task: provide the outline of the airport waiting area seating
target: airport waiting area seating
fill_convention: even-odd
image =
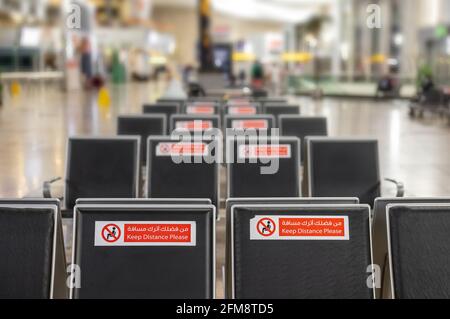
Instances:
[[[68,297],[68,289],[66,285],[66,263],[59,201],[54,199],[22,199],[16,200],[0,199],[0,254],[2,258],[0,265],[0,299],[64,299]]]
[[[227,180],[227,197],[301,197],[300,172],[300,143],[298,139],[294,137],[266,138],[262,139],[259,137],[254,138],[246,136],[236,136],[232,138],[227,138],[226,144]],[[253,143],[256,139],[257,144]]]
[[[70,296],[74,299],[114,299],[118,298],[133,299],[210,299],[215,297],[215,232],[216,214],[215,207],[209,204],[179,204],[175,201],[165,204],[140,201],[132,202],[128,200],[111,204],[110,199],[103,203],[99,201],[93,203],[88,201],[75,205],[74,238],[72,264],[78,265],[82,270],[79,285],[71,287]]]
[[[67,142],[66,171],[64,185],[63,208],[63,216],[71,215],[71,210],[74,206],[77,199],[89,197],[98,198],[134,198],[139,197],[140,175],[140,136],[92,137],[81,136],[79,137],[70,137]],[[53,196],[51,190],[51,184],[58,179],[44,183],[44,197],[50,198]]]
[[[301,147],[301,163],[303,164],[306,151],[306,145],[305,141],[307,136],[328,136],[328,125],[326,117],[306,117],[298,115],[283,115],[283,114],[279,116],[279,128],[281,136],[292,136],[296,137],[300,139]]]
[[[388,298],[450,298],[450,288],[442,278],[449,278],[446,265],[450,244],[447,239],[450,228],[450,198],[403,197],[403,185],[393,180],[397,187],[397,197],[382,197],[378,155],[378,143],[375,139],[328,138],[327,120],[323,117],[302,117],[299,112],[291,115],[291,108],[283,98],[238,98],[225,102],[210,98],[198,99],[163,99],[145,107],[142,115],[120,115],[117,120],[117,137],[72,137],[68,138],[64,196],[61,207],[58,199],[0,200],[0,254],[8,256],[7,262],[0,263],[0,298],[152,298],[205,299],[216,298],[216,226],[220,203],[220,161],[225,142],[226,184],[225,297],[238,299],[281,298],[355,298],[359,299]],[[220,138],[185,141],[168,135],[174,129],[191,131],[194,121],[209,122],[200,128],[233,128],[233,134]],[[75,268],[67,268],[64,251],[62,216],[74,220],[74,238],[71,262],[83,270],[79,279]],[[264,136],[263,131],[280,127],[281,136]],[[44,197],[52,197],[50,181],[44,187]],[[244,109],[243,114],[230,114],[231,107]],[[247,134],[247,128],[255,128],[258,134]]]
[[[371,272],[370,209],[368,205],[347,204],[343,205],[304,205],[300,204],[284,205],[261,204],[257,205],[244,204],[231,206],[231,232],[233,240],[231,248],[231,276],[227,276],[231,283],[230,297],[240,299],[335,299],[374,299],[374,288],[367,285],[367,279]]]
[[[450,204],[434,204],[430,203],[408,204],[389,204],[387,212],[388,242],[392,297],[398,299],[450,299],[450,286],[447,280],[450,276],[448,265],[450,250],[449,230],[450,226]]]
[[[152,136],[148,138],[148,161],[146,195],[150,198],[209,198],[217,208],[220,202],[219,195],[219,169],[222,143],[218,138],[204,139],[198,140],[193,138],[188,140],[165,136]]]
[[[143,105],[143,113],[146,114],[164,114],[166,117],[166,130],[165,134],[169,133],[169,125],[168,121],[169,121],[171,116],[175,114],[180,114],[182,109],[183,104],[173,103],[158,103],[156,104],[147,104]]]
[[[167,119],[165,114],[142,114],[138,115],[119,115],[117,119],[117,135],[123,135],[140,136],[140,141],[146,141],[149,136],[156,135],[164,135],[167,130]],[[141,165],[146,165],[146,143],[142,142],[140,145]]]
[[[278,129],[280,125],[280,117],[284,115],[300,115],[301,111],[300,106],[296,105],[280,104],[266,104],[263,106],[264,114],[269,114],[274,116],[277,124]]]
[[[381,181],[379,165],[378,145],[378,141],[374,139],[315,137],[310,137],[306,139],[306,157],[304,185],[305,195],[311,197],[358,197],[363,204],[368,204],[373,207],[375,199],[381,195]],[[404,188],[403,184],[392,179],[386,179],[387,181],[395,183],[397,188],[397,197],[402,197],[404,194]]]
[[[389,262],[388,232],[387,217],[388,207],[400,205],[420,204],[427,205],[450,205],[450,197],[412,197],[394,198],[384,197],[382,198],[377,198],[372,212],[373,224],[372,228],[373,238],[373,250],[374,264],[380,266],[380,281],[379,285],[376,289],[377,298],[382,298],[386,299],[392,297],[391,282],[391,278]]]
[[[359,204],[359,198],[314,198],[296,197],[288,198],[272,197],[274,198],[266,197],[255,197],[253,198],[228,198],[226,201],[225,210],[226,232],[225,258],[226,262],[225,267],[226,278],[232,278],[232,265],[231,248],[233,244],[232,227],[231,220],[232,208],[237,205],[264,205],[268,206],[285,205],[308,205],[317,204],[321,205],[326,204]],[[233,289],[232,280],[228,280],[225,284],[226,293],[225,294],[226,298],[232,298],[231,290]]]

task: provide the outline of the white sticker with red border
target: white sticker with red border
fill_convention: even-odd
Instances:
[[[291,153],[291,145],[287,144],[279,144],[275,145],[267,144],[257,144],[253,145],[238,145],[238,155],[240,159],[247,159],[270,158],[291,158],[292,154]]]
[[[272,215],[270,216],[256,216],[250,220],[250,240],[339,240],[350,240],[348,216],[296,216],[290,215],[288,216]]]
[[[268,120],[262,119],[251,119],[247,120],[232,120],[232,121],[231,125],[233,129],[268,129],[269,123],[268,125]]]
[[[95,237],[94,246],[196,246],[196,222],[176,221],[95,221]]]
[[[192,131],[199,131],[203,130],[212,129],[213,127],[213,122],[210,120],[192,120],[190,121],[176,121],[175,124],[175,128],[178,129],[186,129]]]
[[[191,106],[187,106],[186,111],[187,114],[196,114],[212,115],[215,113],[215,109],[214,106],[206,105],[195,105]]]
[[[229,107],[228,108],[228,114],[233,115],[253,115],[257,114],[257,110],[256,107],[252,106],[231,106]]]
[[[208,156],[208,146],[206,143],[196,142],[188,143],[190,142],[172,142],[174,143],[166,142],[161,142],[156,145],[156,156],[160,157],[165,156]]]

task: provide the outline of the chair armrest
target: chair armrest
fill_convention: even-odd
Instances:
[[[396,197],[404,197],[405,193],[405,187],[403,182],[398,181],[394,179],[389,178],[385,178],[385,181],[395,184],[397,190],[396,195]]]
[[[46,198],[52,198],[51,190],[51,186],[53,183],[58,181],[61,180],[61,177],[57,177],[43,183],[43,197]]]

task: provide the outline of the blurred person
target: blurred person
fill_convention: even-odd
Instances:
[[[263,87],[264,85],[265,73],[264,68],[262,64],[259,60],[255,60],[254,64],[252,65],[251,74],[251,83],[252,87],[259,89]]]
[[[187,95],[183,88],[183,85],[181,80],[180,80],[178,75],[176,74],[175,69],[173,66],[169,66],[167,70],[168,82],[167,88],[165,92],[163,93],[162,98],[177,98],[186,99]]]
[[[239,85],[241,86],[245,86],[246,85],[246,81],[247,75],[245,69],[242,68],[239,72],[238,77],[239,81]]]
[[[271,83],[271,89],[274,96],[279,96],[280,92],[281,76],[281,71],[277,63],[275,61],[272,65],[270,77]]]
[[[78,49],[80,57],[80,61],[81,73],[83,74],[84,80],[84,84],[85,88],[90,88],[91,81],[92,75],[92,60],[91,45],[89,40],[87,37],[83,37],[81,41],[80,45]]]
[[[384,74],[386,75],[382,76],[378,82],[377,87],[376,95],[377,97],[382,96],[392,96],[396,94],[397,83],[391,75],[392,74]]]
[[[131,75],[132,79],[136,81],[140,81],[144,82],[149,80],[150,76],[150,69],[148,61],[148,55],[146,51],[145,50],[137,49],[131,54],[130,63]]]
[[[422,78],[421,83],[421,90],[423,94],[426,94],[434,89],[435,86],[433,81],[431,75],[426,75]]]

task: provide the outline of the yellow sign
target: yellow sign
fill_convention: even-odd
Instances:
[[[240,62],[250,62],[255,60],[255,55],[250,53],[236,52],[234,52],[232,56],[233,61]]]
[[[297,62],[304,63],[309,62],[313,59],[313,55],[311,53],[305,52],[286,52],[282,54],[282,60],[285,62]]]
[[[375,64],[378,63],[384,63],[386,60],[386,56],[382,54],[375,54],[370,57],[370,62]]]

